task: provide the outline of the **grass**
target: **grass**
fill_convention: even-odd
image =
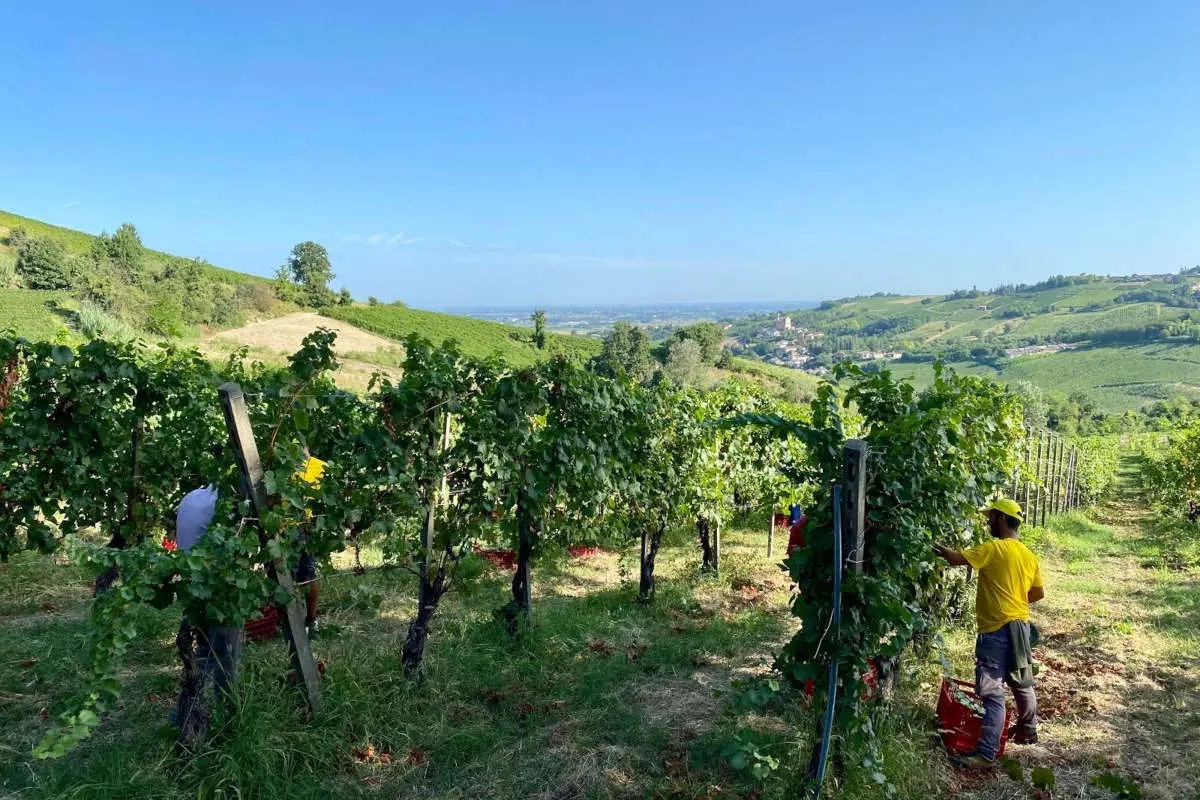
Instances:
[[[774,393],[793,401],[801,401],[813,397],[822,380],[817,376],[798,370],[740,357],[733,357],[731,361],[730,371],[750,376]]]
[[[1048,597],[1033,610],[1044,640],[1034,653],[1039,666],[1037,681],[1041,744],[1012,751],[1026,769],[1041,765],[1053,766],[1057,781],[1056,797],[1101,797],[1090,781],[1100,773],[1114,771],[1139,783],[1145,798],[1184,800],[1198,797],[1200,782],[1191,766],[1195,756],[1194,733],[1200,723],[1200,683],[1195,668],[1200,655],[1200,570],[1168,568],[1150,544],[1161,521],[1150,517],[1137,501],[1130,478],[1137,454],[1126,454],[1116,498],[1090,515],[1078,513],[1050,519],[1047,529],[1032,529],[1023,536],[1040,557]],[[956,796],[975,800],[1030,797],[1028,791],[1003,777],[978,782]],[[970,674],[971,631],[964,629],[953,632],[947,640],[959,673]]]
[[[56,709],[79,685],[88,575],[43,556],[22,555],[0,571],[0,651],[5,667],[0,683],[0,794],[20,792],[23,797],[210,796],[239,792],[261,797],[385,796],[390,797],[549,797],[547,787],[558,786],[562,797],[625,796],[623,787],[667,790],[670,786],[740,785],[719,757],[738,720],[712,692],[729,689],[734,676],[762,671],[790,628],[781,581],[751,535],[729,536],[726,577],[718,581],[697,578],[692,550],[681,543],[666,553],[658,602],[650,609],[639,608],[616,554],[581,562],[552,559],[535,571],[535,627],[526,640],[514,646],[492,621],[491,609],[503,603],[508,575],[493,573],[468,592],[453,594],[446,600],[430,646],[426,680],[417,685],[402,678],[398,658],[409,615],[414,611],[413,582],[404,572],[326,578],[322,604],[330,636],[317,641],[317,654],[328,662],[328,710],[311,725],[300,717],[292,695],[277,688],[288,659],[281,641],[248,646],[239,713],[221,722],[207,749],[186,765],[171,758],[165,719],[177,678],[170,644],[177,620],[169,611],[152,614],[156,637],[137,643],[128,660],[128,686],[120,709],[74,757],[55,763],[32,763],[28,751]],[[765,588],[745,596],[732,588],[732,581],[760,580]],[[392,763],[365,756],[368,746]]]
[[[164,723],[179,677],[171,646],[177,619],[170,611],[147,612],[156,636],[136,643],[128,659],[122,705],[73,756],[58,762],[33,762],[29,751],[63,701],[77,691],[83,662],[89,577],[79,568],[52,558],[24,553],[0,571],[0,753],[0,793],[32,798],[184,797],[595,798],[667,797],[781,800],[795,796],[815,730],[814,710],[803,696],[781,693],[758,705],[744,702],[746,689],[766,676],[774,654],[794,629],[783,575],[765,555],[765,534],[756,530],[726,533],[722,575],[715,579],[697,575],[698,554],[687,533],[679,531],[660,555],[658,597],[650,608],[635,604],[635,558],[630,551],[580,561],[549,553],[534,571],[534,626],[523,642],[511,643],[492,619],[492,609],[506,601],[509,573],[490,573],[470,589],[448,595],[436,621],[423,683],[403,679],[398,658],[408,619],[415,609],[413,580],[404,573],[373,571],[362,577],[334,573],[322,581],[322,605],[327,634],[315,642],[316,654],[327,662],[325,711],[312,722],[303,718],[293,694],[280,688],[288,657],[280,641],[247,645],[237,713],[219,718],[208,744],[188,763],[171,756],[171,731]],[[933,733],[929,676],[913,672],[902,684],[900,702],[877,722],[887,759],[885,769],[905,799],[941,796],[952,777],[943,757],[928,744]],[[781,758],[778,768],[763,784],[730,769],[724,754],[740,732]],[[856,771],[841,796],[869,800],[884,796],[868,775]]]
[[[72,254],[89,253],[96,236],[79,231],[46,223],[8,212],[0,211],[0,238],[6,238],[9,232],[18,228],[23,228],[34,237],[54,239],[59,242]],[[270,283],[268,278],[206,264],[204,268],[209,274],[225,283],[236,285],[243,283]],[[176,256],[147,248],[145,252],[147,264],[154,268],[160,268],[170,262],[178,260]],[[113,229],[117,228],[121,222],[115,222]]]
[[[343,555],[321,586],[326,632],[314,649],[329,665],[324,685],[328,707],[316,720],[306,720],[280,682],[288,663],[280,640],[247,646],[237,713],[219,717],[207,745],[187,763],[171,755],[171,731],[164,723],[179,677],[171,646],[177,618],[169,611],[146,613],[156,635],[136,642],[127,662],[122,705],[72,757],[59,762],[33,762],[29,751],[53,715],[81,684],[90,575],[61,559],[22,553],[0,573],[0,793],[31,797],[278,797],[503,798],[793,798],[815,731],[814,709],[800,696],[783,692],[755,706],[744,692],[767,675],[773,655],[794,629],[785,579],[765,554],[764,537],[757,527],[726,533],[722,575],[715,579],[697,575],[698,554],[687,532],[676,532],[660,556],[660,593],[651,608],[634,603],[636,564],[632,549],[580,561],[549,551],[534,568],[534,628],[515,644],[496,627],[491,610],[506,601],[509,573],[495,571],[444,600],[428,650],[426,678],[417,684],[402,677],[398,653],[415,606],[413,581],[407,573],[376,570],[354,577]],[[1089,780],[1111,768],[1138,779],[1149,798],[1192,797],[1198,785],[1186,765],[1200,703],[1194,664],[1200,653],[1200,574],[1142,566],[1144,518],[1121,501],[1094,518],[1076,513],[1025,533],[1042,560],[1048,596],[1035,613],[1046,640],[1038,650],[1043,743],[1010,751],[1027,768],[1053,764],[1063,796],[1087,796]],[[969,777],[952,771],[933,739],[932,709],[941,672],[933,660],[909,659],[896,704],[876,722],[887,774],[903,799],[1029,797],[1007,779]],[[777,770],[762,784],[729,768],[725,753],[741,733],[782,759]],[[947,651],[959,675],[970,676],[972,633],[966,622],[947,633]],[[855,770],[836,797],[870,800],[883,792],[864,772]],[[366,551],[367,566],[378,564],[378,553]]]
[[[510,364],[521,366],[531,364],[550,354],[562,354],[573,360],[583,360],[600,353],[600,340],[587,337],[549,333],[546,351],[540,351],[532,344],[532,330],[489,321],[389,305],[355,305],[330,309],[329,315],[376,334],[400,341],[412,334],[418,334],[436,343],[455,338],[466,355],[481,358],[499,354]]]
[[[1167,343],[1121,347],[1084,348],[1056,353],[1025,356],[1005,361],[999,369],[970,362],[949,365],[961,373],[991,377],[1003,382],[1023,380],[1064,395],[1077,391],[1085,392],[1105,412],[1118,412],[1146,405],[1156,400],[1181,394],[1190,397],[1200,396],[1200,345]],[[887,367],[900,377],[911,377],[921,386],[932,381],[932,365],[894,362]]]
[[[0,289],[0,308],[5,309],[0,319],[0,331],[10,327],[20,336],[32,340],[45,340],[54,339],[62,329],[71,329],[67,321],[74,316],[64,307],[71,302],[64,292],[21,289]]]

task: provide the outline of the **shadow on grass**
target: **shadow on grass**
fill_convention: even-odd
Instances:
[[[737,782],[719,760],[721,747],[732,735],[722,701],[712,697],[739,665],[768,658],[788,631],[785,612],[775,607],[746,607],[705,618],[694,618],[696,583],[666,579],[653,606],[637,606],[630,586],[608,586],[581,597],[559,595],[541,598],[534,606],[534,624],[519,641],[511,641],[489,614],[498,599],[492,588],[449,597],[434,627],[424,680],[405,680],[399,663],[404,626],[393,619],[371,619],[338,597],[337,613],[360,626],[363,634],[316,641],[317,655],[328,662],[325,710],[313,720],[306,719],[285,680],[286,650],[281,641],[247,647],[238,712],[218,720],[209,744],[186,764],[172,757],[162,708],[126,703],[107,719],[95,739],[64,761],[36,764],[29,755],[30,740],[0,733],[0,742],[12,764],[0,772],[2,789],[30,797],[198,796],[315,797],[376,795],[390,797],[603,797],[652,796],[677,784],[662,755],[684,739],[674,726],[686,718],[707,716],[703,747],[687,747],[689,781],[733,787]],[[147,662],[129,659],[126,698],[140,699],[158,678]],[[66,670],[78,662],[32,641],[28,657],[52,661]],[[47,633],[62,646],[83,636],[83,620]],[[152,662],[172,669],[170,644],[147,642],[163,651]],[[686,714],[659,714],[658,701],[681,703]],[[673,695],[656,697],[656,686]]]

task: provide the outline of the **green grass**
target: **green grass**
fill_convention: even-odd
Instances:
[[[87,233],[49,224],[8,212],[0,211],[0,238],[5,238],[12,230],[23,228],[32,236],[52,239],[59,242],[72,254],[80,254],[89,252],[96,237]],[[209,274],[225,283],[236,285],[247,282],[268,283],[270,279],[212,265],[205,265]],[[160,269],[168,263],[180,257],[147,248],[145,252],[147,266],[153,269]],[[113,224],[113,229],[117,228],[121,222]]]
[[[316,655],[327,662],[325,712],[310,722],[298,711],[296,695],[280,689],[288,658],[282,641],[247,645],[237,714],[218,717],[210,740],[189,763],[172,757],[166,717],[179,677],[172,646],[177,619],[170,610],[148,614],[156,636],[138,641],[127,659],[126,686],[119,708],[73,756],[56,762],[34,762],[29,751],[67,697],[78,690],[85,649],[89,575],[47,557],[23,554],[0,570],[0,764],[0,794],[34,798],[182,797],[386,797],[390,798],[633,797],[791,798],[806,762],[816,719],[803,697],[779,696],[760,707],[734,705],[793,630],[786,586],[777,567],[765,557],[765,532],[727,532],[721,578],[700,578],[695,545],[683,531],[660,554],[659,596],[650,608],[636,605],[632,551],[578,562],[550,553],[534,568],[534,626],[523,641],[513,644],[492,619],[492,609],[506,601],[510,573],[491,572],[470,589],[449,594],[435,622],[422,683],[403,679],[399,657],[408,619],[415,609],[413,579],[405,573],[333,574],[322,581],[322,605],[327,634],[315,642]],[[887,770],[907,798],[940,797],[947,771],[928,746],[931,716],[919,686],[906,684],[903,702],[880,723],[888,758]],[[748,730],[782,759],[778,771],[762,785],[730,769],[722,754],[739,730]],[[856,774],[846,796],[880,798],[878,786]],[[363,757],[368,746],[391,762]]]
[[[1024,380],[1061,395],[1077,391],[1085,392],[1105,412],[1118,412],[1147,405],[1159,399],[1181,395],[1192,397],[1200,396],[1200,344],[1155,343],[1125,347],[1083,348],[1055,353],[1024,356],[1005,361],[999,369],[970,362],[949,365],[959,372],[989,377],[1005,382]],[[912,377],[918,385],[927,385],[932,379],[932,365],[895,362],[887,367],[900,377]]]
[[[1200,572],[1168,570],[1146,561],[1144,536],[1159,523],[1138,506],[1127,484],[1102,509],[1050,518],[1046,528],[1022,529],[1022,537],[1040,558],[1047,598],[1032,609],[1032,617],[1042,631],[1042,644],[1035,650],[1041,743],[1035,747],[1009,750],[1027,772],[1035,766],[1052,766],[1057,778],[1056,797],[1096,797],[1091,780],[1103,771],[1132,776],[1148,797],[1194,798],[1200,787],[1187,755],[1200,719],[1200,684],[1193,669],[1200,652]],[[1031,797],[1029,793],[1002,775],[993,779],[979,778],[954,796],[976,800]],[[948,653],[959,677],[970,678],[974,630],[966,625],[951,631],[946,638]],[[1145,768],[1149,765],[1180,764],[1180,768]]]
[[[532,330],[489,321],[388,305],[355,305],[331,309],[328,314],[365,330],[399,341],[412,334],[417,334],[437,343],[454,338],[467,356],[482,358],[498,354],[511,364],[519,366],[531,364],[551,354],[562,354],[574,360],[583,360],[600,353],[601,344],[599,340],[586,337],[549,333],[546,351],[540,351],[532,345]]]
[[[534,627],[515,644],[496,625],[491,611],[507,600],[509,573],[495,571],[446,597],[434,625],[423,682],[403,679],[399,653],[415,601],[415,583],[408,573],[374,570],[361,577],[342,571],[324,576],[321,599],[326,632],[314,649],[329,666],[323,684],[327,707],[316,719],[306,719],[280,679],[289,667],[281,640],[248,645],[236,713],[218,715],[209,740],[189,762],[174,757],[166,718],[179,678],[172,645],[178,618],[171,611],[146,613],[155,635],[136,642],[128,658],[121,705],[71,757],[55,762],[33,762],[29,751],[66,699],[79,689],[86,648],[89,574],[49,557],[21,553],[0,574],[0,794],[33,798],[184,797],[591,798],[795,798],[815,730],[815,710],[802,696],[782,692],[758,705],[746,704],[744,690],[767,673],[772,657],[794,629],[785,580],[764,552],[765,533],[756,529],[726,532],[722,576],[702,579],[689,531],[676,531],[660,555],[658,598],[650,608],[636,605],[634,548],[580,562],[550,550],[534,566]],[[1200,653],[1197,574],[1141,569],[1134,555],[1138,517],[1118,528],[1075,513],[1024,534],[1043,562],[1048,597],[1035,614],[1048,641],[1040,650],[1039,696],[1047,709],[1040,747],[1012,752],[1026,768],[1053,763],[1064,795],[1077,796],[1103,760],[1127,771],[1151,755],[1178,763],[1192,739],[1196,682],[1183,667]],[[1006,777],[963,785],[933,741],[933,705],[942,672],[935,659],[908,659],[897,700],[875,723],[887,773],[902,799],[1020,797]],[[741,731],[782,759],[776,772],[760,784],[730,768],[723,754]],[[970,675],[972,635],[969,619],[947,633],[947,652],[958,674]],[[1164,796],[1192,797],[1195,776],[1185,770],[1155,773],[1146,786]],[[863,770],[854,770],[837,797],[875,800],[884,794]],[[1154,683],[1128,681],[1123,676],[1152,668]],[[1076,689],[1101,705],[1084,713]],[[378,564],[379,553],[364,552],[367,566]]]
[[[43,340],[54,339],[61,329],[72,329],[69,321],[74,315],[65,308],[72,303],[64,292],[21,289],[0,289],[0,308],[4,309],[0,317],[0,331],[10,328],[19,336],[32,340]]]
[[[819,377],[796,369],[766,363],[747,358],[736,357],[731,360],[731,371],[750,376],[770,389],[775,389],[777,393],[791,400],[796,401],[811,398],[822,381]]]

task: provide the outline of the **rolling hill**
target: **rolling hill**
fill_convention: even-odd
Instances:
[[[898,296],[881,294],[826,302],[820,308],[730,322],[730,334],[736,351],[818,372],[840,359],[881,365],[923,384],[932,378],[930,364],[939,358],[961,372],[985,375],[1004,381],[1026,380],[1053,394],[1086,393],[1105,411],[1118,412],[1172,397],[1200,398],[1200,268],[1169,275],[1095,276],[1056,276],[1036,285],[999,287],[991,291],[960,291],[945,295]]]
[[[548,333],[546,351],[539,351],[532,342],[532,330],[490,321],[414,309],[396,305],[366,305],[357,303],[349,306],[335,307],[326,312],[329,316],[396,341],[401,341],[414,333],[436,342],[455,338],[466,355],[483,358],[496,354],[515,366],[531,364],[550,354],[561,354],[573,359],[585,359],[599,354],[601,342],[595,338]]]

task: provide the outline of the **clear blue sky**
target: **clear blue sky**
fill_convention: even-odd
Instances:
[[[938,3],[605,2],[263,3],[19,3],[4,10],[5,123],[1,128],[0,208],[96,233],[132,220],[153,247],[260,274],[270,274],[296,242],[312,238],[329,247],[338,279],[356,293],[423,306],[820,298],[883,290],[944,289],[1040,279],[1051,273],[1173,271],[1200,260],[1200,3]]]

